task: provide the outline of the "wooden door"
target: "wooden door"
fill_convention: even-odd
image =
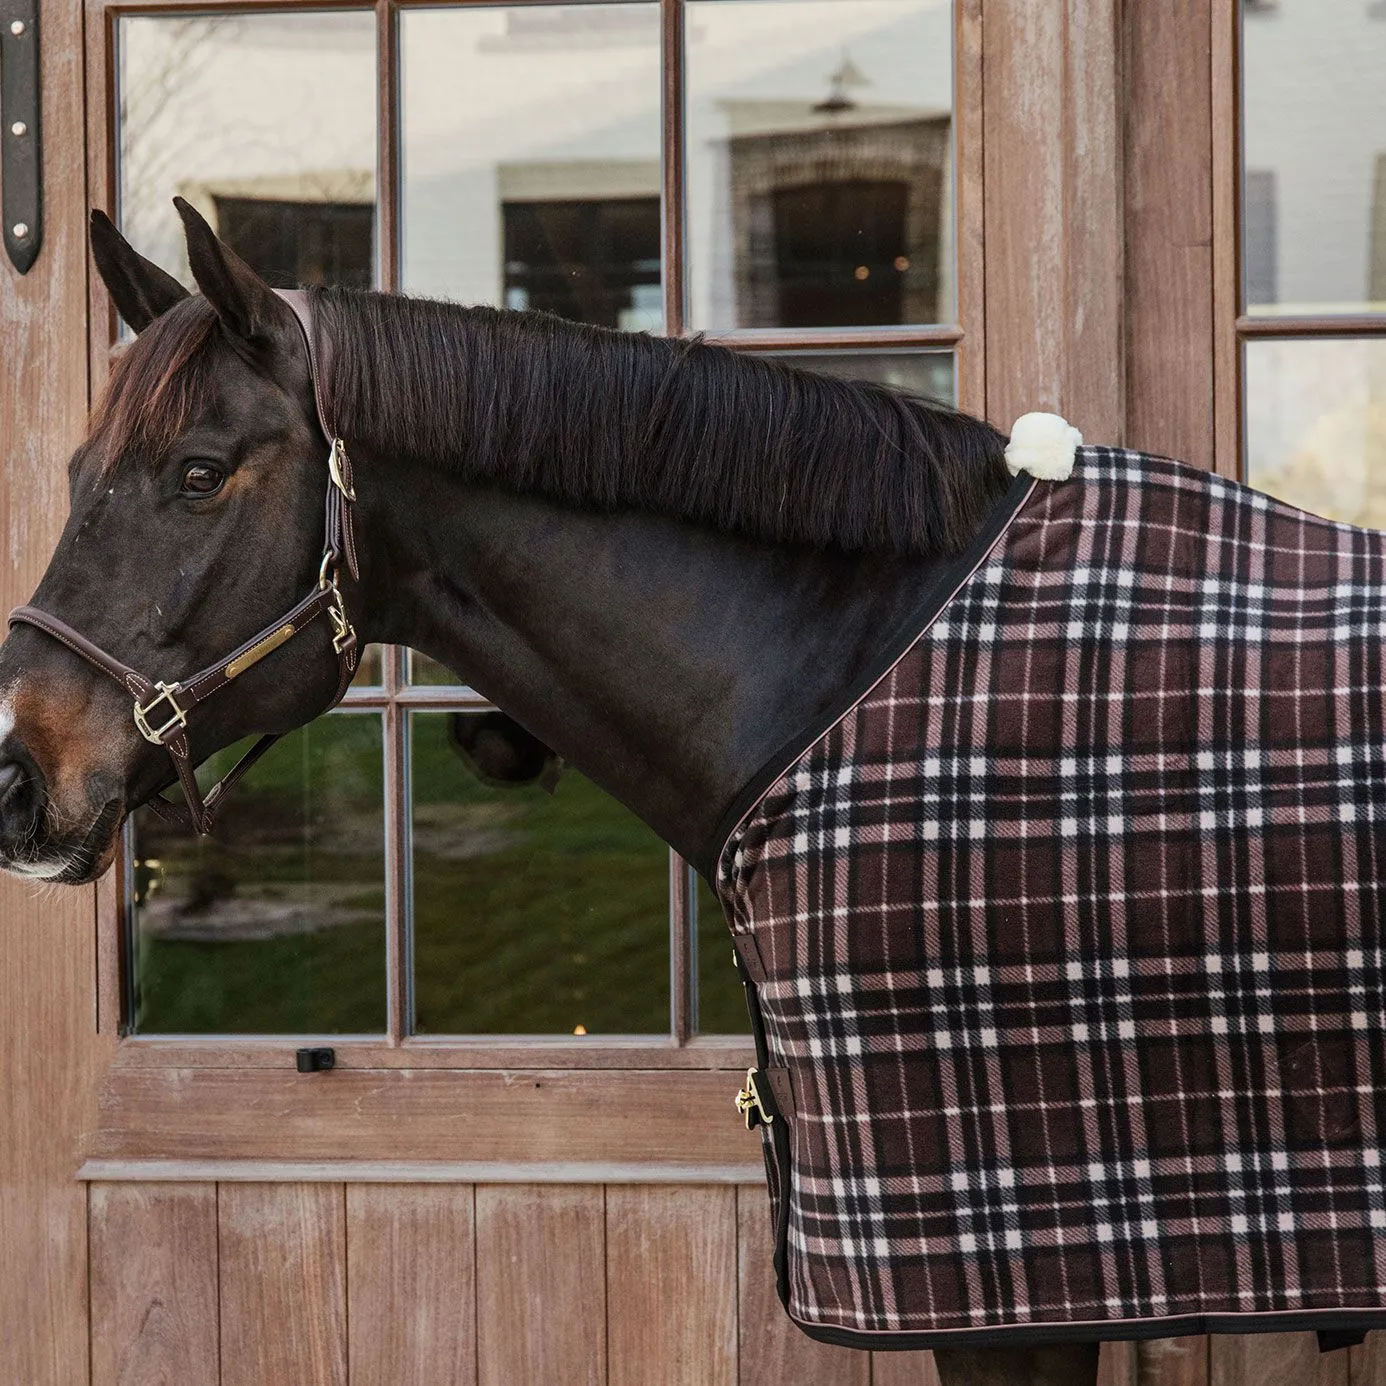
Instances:
[[[0,265],[0,410],[8,450],[1,485],[11,605],[30,593],[65,510],[63,464],[104,375],[114,323],[83,246],[86,205],[114,208],[172,266],[177,253],[140,197],[181,191],[234,229],[268,225],[285,274],[327,265],[388,287],[455,287],[463,296],[556,303],[631,327],[716,331],[739,347],[945,390],[1003,427],[1027,408],[1059,408],[1094,440],[1123,441],[1237,472],[1241,340],[1263,329],[1239,321],[1236,238],[1238,7],[1230,0],[1139,7],[1108,0],[955,0],[947,112],[919,93],[892,106],[880,40],[854,29],[792,93],[805,111],[781,131],[740,62],[786,71],[803,34],[757,29],[759,11],[676,0],[620,8],[321,7],[247,5],[189,19],[164,0],[52,0],[43,10],[47,244],[27,277]],[[469,692],[403,651],[382,651],[313,755],[378,754],[379,775],[345,815],[378,855],[379,907],[346,904],[311,873],[275,887],[312,895],[339,929],[373,929],[381,966],[359,989],[329,947],[311,955],[323,976],[352,983],[335,1011],[312,987],[251,1010],[231,953],[202,971],[183,964],[206,940],[185,919],[191,898],[232,929],[225,879],[246,861],[232,850],[198,875],[175,840],[133,836],[124,870],[92,890],[45,895],[0,883],[0,1383],[526,1382],[929,1383],[928,1354],[870,1355],[817,1346],[791,1328],[774,1300],[757,1142],[736,1126],[729,1101],[749,1054],[718,935],[687,869],[610,830],[640,864],[622,879],[665,882],[644,981],[668,1027],[616,1034],[621,1012],[564,980],[566,1013],[525,1035],[477,1006],[506,979],[485,973],[462,1003],[434,983],[451,958],[423,918],[447,866],[435,845],[483,810],[419,757],[443,744],[443,719],[477,708]],[[904,247],[854,266],[833,250],[795,259],[793,322],[780,313],[779,246],[762,238],[781,194],[811,199],[816,110],[854,102],[844,146],[874,150],[864,173],[830,167],[821,185],[857,177],[906,187]],[[179,151],[191,116],[168,84],[207,96],[227,74],[288,73],[271,92],[364,91],[370,109],[331,107],[332,149],[311,165],[193,167]],[[460,138],[444,117],[486,83],[486,63],[585,53],[581,68],[645,93],[587,148],[574,139],[572,70],[550,66],[547,136],[484,168],[436,163]],[[1373,1345],[1319,1361],[1308,1334],[1115,1346],[1103,1353],[1106,1386],[1251,1386],[1386,1382]],[[243,100],[225,120],[250,147],[293,146],[304,107]],[[860,323],[839,325],[852,282],[813,298],[823,267],[900,276]],[[432,234],[481,190],[496,204],[465,236]],[[333,1046],[332,1073],[299,1074],[296,1050]],[[465,40],[476,68],[429,67]],[[717,168],[737,171],[725,202],[708,201]],[[523,917],[541,928],[562,912],[540,898]],[[514,131],[467,115],[499,147]]]

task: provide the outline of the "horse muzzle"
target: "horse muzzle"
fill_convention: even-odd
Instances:
[[[66,883],[82,883],[96,879],[107,867],[114,854],[116,835],[123,813],[119,798],[110,798],[72,829],[64,830],[46,778],[35,758],[21,740],[11,735],[0,746],[0,868],[25,878]]]

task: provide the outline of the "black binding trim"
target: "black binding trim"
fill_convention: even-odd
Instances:
[[[915,608],[887,634],[876,657],[851,680],[821,713],[782,744],[746,782],[721,817],[711,839],[712,855],[693,864],[714,887],[718,865],[729,841],[743,819],[782,774],[799,759],[801,755],[836,724],[883,677],[938,617],[960,585],[985,558],[1013,522],[1037,484],[1031,475],[1018,473],[979,531],[957,556],[943,565],[926,584]]]
[[[909,1351],[958,1346],[991,1346],[1085,1342],[1132,1341],[1191,1335],[1318,1331],[1322,1352],[1359,1343],[1368,1331],[1386,1328],[1386,1307],[1366,1309],[1338,1308],[1297,1312],[1252,1312],[1241,1314],[1197,1314],[1079,1323],[1027,1323],[980,1328],[916,1332],[900,1331],[861,1332],[848,1329],[809,1324],[791,1316],[791,1321],[809,1337],[825,1344],[878,1351]],[[1332,1346],[1322,1347],[1326,1337]]]

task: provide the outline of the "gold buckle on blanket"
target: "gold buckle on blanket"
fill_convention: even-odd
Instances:
[[[753,1066],[747,1070],[745,1087],[738,1091],[735,1100],[736,1110],[744,1117],[747,1130],[753,1130],[760,1124],[769,1125],[773,1123],[774,1118],[764,1105],[756,1083],[756,1070]]]

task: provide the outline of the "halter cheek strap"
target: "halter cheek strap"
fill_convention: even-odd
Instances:
[[[21,606],[10,612],[9,625],[26,624],[46,633],[122,685],[134,701],[132,716],[137,729],[149,742],[167,748],[187,803],[183,807],[156,794],[147,804],[160,817],[207,834],[228,791],[280,737],[264,734],[204,797],[196,781],[188,737],[188,716],[196,706],[222,689],[325,614],[331,625],[333,649],[338,661],[338,685],[326,712],[343,699],[358,665],[358,637],[347,615],[338,579],[343,560],[354,580],[359,575],[353,525],[354,485],[344,441],[331,430],[322,392],[322,379],[307,296],[299,290],[278,293],[292,309],[306,345],[318,420],[329,447],[322,562],[316,587],[285,614],[223,658],[183,680],[171,683],[151,680],[100,648],[59,618],[32,606]]]

